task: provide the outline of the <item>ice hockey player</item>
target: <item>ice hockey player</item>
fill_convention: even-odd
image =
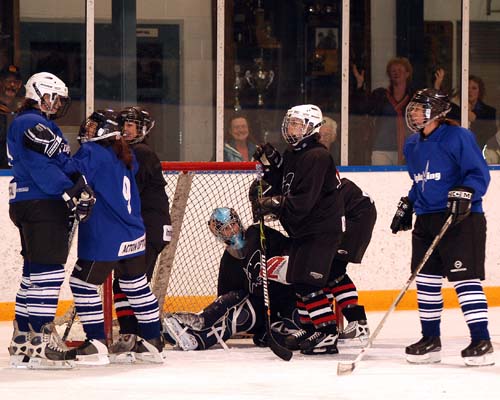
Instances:
[[[413,182],[407,197],[402,197],[391,225],[392,233],[412,229],[412,214],[414,209],[417,216],[412,235],[412,272],[416,268],[448,217],[453,216],[452,224],[416,278],[417,296],[422,337],[419,341],[406,347],[407,361],[411,363],[426,363],[439,362],[441,358],[440,324],[443,306],[442,287],[443,276],[453,284],[470,333],[471,343],[460,353],[466,365],[478,366],[494,364],[493,349],[488,329],[488,306],[481,282],[485,277],[485,257],[486,221],[482,206],[482,198],[485,194],[490,180],[489,170],[471,131],[458,126],[455,122],[445,119],[451,108],[450,101],[446,95],[434,89],[424,89],[416,92],[406,109],[406,120],[409,127],[415,133],[406,140],[404,152],[409,174]]]
[[[333,158],[327,149],[318,142],[318,133],[323,121],[322,113],[318,106],[307,104],[293,107],[288,110],[283,120],[281,131],[284,139],[289,146],[281,159],[265,178],[276,192],[258,199],[255,203],[255,209],[260,216],[276,215],[291,239],[287,279],[293,286],[297,299],[297,306],[301,313],[303,323],[306,319],[312,323],[304,325],[304,329],[288,338],[287,345],[292,348],[300,348],[303,354],[333,354],[338,352],[337,345],[338,336],[334,312],[326,294],[332,263],[341,242],[345,226],[344,207],[340,188],[341,184]]]
[[[123,136],[132,149],[139,165],[135,178],[141,199],[141,213],[146,231],[146,262],[144,266],[147,279],[151,283],[155,266],[159,255],[171,239],[172,229],[169,208],[169,201],[166,191],[166,183],[164,178],[160,161],[157,155],[148,144],[147,140],[154,125],[154,121],[149,112],[141,107],[135,106],[122,109],[119,113],[120,122],[123,126]],[[111,357],[112,361],[118,361],[121,357],[124,362],[135,360],[135,348],[137,339],[140,335],[138,323],[127,297],[119,286],[119,278],[115,278],[113,282],[114,305],[120,328],[120,334],[118,339],[110,348]]]
[[[166,340],[184,350],[205,350],[218,343],[225,347],[224,342],[236,333],[253,333],[254,343],[259,346],[267,346],[267,340],[264,319],[261,267],[260,233],[258,225],[252,225],[245,230],[238,215],[234,209],[223,207],[214,209],[209,220],[209,229],[215,237],[226,245],[220,264],[217,291],[218,296],[216,300],[199,313],[178,313],[167,316],[163,321]],[[294,319],[296,315],[293,293],[289,286],[277,282],[284,282],[286,274],[288,239],[279,232],[269,227],[265,227],[268,262],[268,278],[274,280],[269,282],[274,337],[278,341],[298,329]]]
[[[145,231],[140,211],[140,199],[135,177],[138,166],[133,154],[122,136],[122,130],[117,113],[111,110],[95,111],[82,125],[79,132],[80,150],[71,158],[60,152],[53,160],[62,166],[67,175],[78,171],[85,174],[94,189],[96,200],[92,214],[85,223],[79,226],[78,245],[78,258],[70,279],[70,286],[74,297],[76,310],[82,323],[87,339],[81,346],[75,349],[77,363],[95,365],[109,363],[107,347],[105,343],[104,321],[101,298],[96,290],[113,270],[118,277],[120,286],[127,297],[137,318],[142,336],[138,338],[135,353],[136,357],[159,363],[163,362],[163,342],[160,330],[158,302],[152,293],[144,272],[145,258]],[[50,132],[44,131],[37,134],[47,137]]]
[[[77,215],[83,222],[89,215],[94,194],[82,176],[73,182],[63,170],[44,155],[35,150],[39,145],[45,150],[47,142],[32,145],[24,140],[25,136],[46,129],[51,130],[55,145],[52,150],[69,153],[67,142],[54,120],[65,115],[69,104],[68,89],[63,81],[53,74],[41,72],[30,77],[26,84],[26,94],[19,110],[8,131],[8,153],[13,176],[9,186],[9,216],[19,230],[21,241],[21,254],[23,258],[22,280],[16,296],[14,331],[9,350],[11,365],[35,368],[72,368],[75,357],[61,341],[52,322],[56,311],[60,289],[65,275],[64,267],[68,254],[70,214],[74,214],[84,192],[86,197],[84,210],[78,210]]]

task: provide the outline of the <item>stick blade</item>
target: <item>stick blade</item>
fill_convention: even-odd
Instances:
[[[278,356],[280,358],[285,361],[290,361],[293,355],[292,351],[291,351],[280,345],[273,339],[271,339],[269,345],[274,354]]]
[[[339,362],[337,366],[337,375],[341,376],[342,375],[348,375],[352,373],[356,366],[354,362]]]

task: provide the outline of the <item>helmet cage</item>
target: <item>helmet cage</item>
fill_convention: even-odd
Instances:
[[[153,128],[156,122],[151,117],[150,113],[140,107],[128,107],[120,112],[120,117],[123,127],[126,122],[131,122],[136,125],[137,133],[136,137],[127,141],[131,144],[142,142],[149,133]],[[123,130],[123,137],[127,140],[127,135]]]
[[[68,95],[68,89],[62,80],[50,73],[43,72],[33,75],[26,84],[26,97],[36,101],[38,104],[42,112],[52,119],[62,118],[66,113],[71,103],[71,99]],[[59,105],[58,109],[55,105]]]
[[[322,111],[317,107],[313,105],[300,105],[292,108],[288,110],[283,120],[281,129],[284,140],[293,146],[298,145],[302,140],[319,132],[319,130],[323,123]]]
[[[243,238],[243,226],[239,217],[235,210],[231,208],[224,207],[222,208],[217,208],[213,211],[208,223],[210,230],[219,241],[232,246],[239,244]]]
[[[445,116],[451,111],[451,105],[447,95],[434,89],[424,89],[417,92],[407,106],[405,113],[405,117],[408,128],[414,132],[417,132],[421,130],[430,123]],[[418,110],[422,110],[423,116],[421,117],[416,115]]]
[[[80,143],[93,142],[117,136],[121,136],[121,125],[119,122],[117,113],[112,110],[99,110],[94,112],[81,124],[78,139]]]

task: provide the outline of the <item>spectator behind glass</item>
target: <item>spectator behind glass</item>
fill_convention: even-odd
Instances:
[[[340,159],[340,148],[338,144],[337,137],[337,125],[336,121],[329,117],[325,116],[323,118],[324,122],[319,131],[319,142],[325,146],[332,154],[336,165],[339,165]]]
[[[469,79],[468,96],[469,100],[468,119],[469,128],[474,134],[479,147],[483,152],[486,145],[491,138],[493,138],[497,130],[495,121],[496,117],[496,109],[484,103],[483,100],[486,92],[484,83],[482,79],[470,74]],[[460,123],[461,118],[460,102],[459,96],[455,95],[451,102],[452,109],[447,118],[456,120]]]
[[[500,164],[500,118],[497,117],[496,124],[497,130],[495,135],[489,139],[486,145],[483,150],[483,155],[486,160],[487,164]]]
[[[412,78],[413,69],[408,59],[403,57],[398,57],[390,60],[386,67],[386,73],[390,83],[387,88],[379,87],[369,94],[364,90],[365,80],[365,70],[358,71],[357,65],[353,65],[353,72],[357,85],[357,89],[353,98],[358,104],[357,108],[372,118],[371,124],[372,160],[372,165],[396,165],[404,163],[402,149],[406,138],[410,133],[405,122],[405,109],[414,92],[410,86]]]
[[[16,96],[19,92],[22,85],[21,77],[18,66],[10,65],[3,68],[0,72],[0,168],[8,168],[8,162],[6,154],[6,136],[8,127],[13,118],[13,114],[17,106]]]
[[[255,141],[251,137],[248,121],[247,117],[240,114],[235,114],[230,118],[229,125],[229,134],[224,145],[224,161],[230,161],[234,162],[241,161],[250,161],[256,149]]]

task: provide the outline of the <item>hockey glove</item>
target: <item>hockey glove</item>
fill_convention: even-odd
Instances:
[[[64,147],[63,139],[55,134],[50,128],[40,123],[31,128],[27,129],[24,133],[24,145],[28,148],[38,153],[43,154],[51,158],[63,151]]]
[[[283,163],[283,159],[280,153],[269,143],[266,143],[262,145],[258,145],[253,155],[253,159],[259,162],[265,166],[268,166],[273,169],[280,169]]]
[[[95,203],[95,199],[93,190],[87,183],[85,176],[81,175],[73,186],[64,192],[62,195],[63,200],[65,201],[68,208],[71,212],[75,213],[75,216],[78,221],[85,222],[90,216],[93,207]]]
[[[260,198],[255,202],[254,215],[254,219],[259,220],[263,217],[271,215],[274,219],[279,219],[285,198],[282,196],[272,196],[270,197],[264,197]]]
[[[408,197],[401,197],[397,207],[397,210],[393,218],[390,228],[393,234],[395,234],[400,231],[404,231],[412,229],[412,221],[413,207]]]
[[[448,193],[447,213],[447,217],[452,214],[453,217],[452,224],[455,225],[459,223],[465,219],[471,212],[471,205],[472,197],[474,193],[474,189],[463,186],[458,186],[451,189]]]

